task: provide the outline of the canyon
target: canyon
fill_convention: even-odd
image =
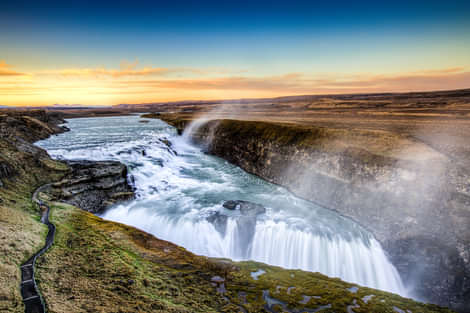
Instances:
[[[126,311],[199,312],[219,311],[230,312],[275,312],[284,311],[299,312],[319,309],[340,311],[353,304],[355,312],[406,310],[417,312],[445,312],[449,310],[433,305],[420,303],[385,292],[360,286],[316,273],[285,269],[254,262],[235,262],[198,256],[182,248],[130,226],[105,220],[88,212],[107,212],[107,208],[133,198],[132,171],[113,161],[61,161],[52,159],[47,152],[31,143],[68,130],[61,125],[64,121],[57,113],[23,111],[15,111],[1,115],[1,172],[0,201],[2,229],[2,275],[10,278],[0,284],[0,307],[10,312],[22,312],[21,299],[18,292],[20,262],[27,259],[41,244],[46,232],[38,220],[39,212],[31,200],[33,189],[51,182],[53,187],[39,196],[51,206],[51,220],[58,229],[57,236],[51,249],[37,261],[38,284],[49,312],[62,312],[99,310],[108,311],[117,306],[124,307]],[[240,162],[241,167],[278,184],[267,173],[278,173],[269,169],[269,165],[278,162],[274,155],[267,159],[263,172],[255,173],[255,168],[263,168],[253,160],[243,156],[241,151],[232,154],[231,162]],[[205,150],[211,152],[207,134],[214,134],[216,121],[202,127],[193,138],[206,145]],[[219,151],[229,151],[237,146],[229,132],[217,134],[227,143],[218,146]],[[260,143],[244,141],[240,146],[254,154]],[[188,122],[163,118],[181,128]],[[281,136],[279,144],[288,147],[291,140]],[[230,125],[240,135],[239,121]],[[242,139],[250,141],[252,129]],[[462,311],[454,301],[443,305],[451,305]],[[84,196],[91,191],[91,199]],[[218,153],[229,161],[229,156]],[[362,224],[366,228],[373,231],[370,226]],[[172,143],[164,139],[168,147]],[[96,206],[99,201],[103,206]]]
[[[461,166],[445,155],[422,142],[392,132],[298,125],[275,122],[217,119],[197,121],[176,115],[164,115],[155,116],[179,128],[180,134],[189,129],[185,135],[204,148],[207,153],[221,157],[262,178],[285,187],[301,197],[333,210],[359,223],[372,232],[381,243],[404,279],[405,285],[413,286],[412,293],[415,297],[464,310],[469,310],[468,296],[470,288],[469,229],[470,218],[469,209],[470,201],[469,174],[466,168]]]

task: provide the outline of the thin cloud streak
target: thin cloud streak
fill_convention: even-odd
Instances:
[[[19,72],[10,69],[11,67],[11,65],[7,64],[4,60],[0,60],[0,76],[22,76],[27,74]]]
[[[343,92],[344,89],[361,91],[382,89],[381,91],[420,90],[466,88],[470,87],[470,72],[454,69],[439,70],[416,72],[397,75],[364,75],[346,76],[335,78],[312,78],[300,73],[292,73],[279,76],[262,77],[256,78],[240,76],[208,79],[172,79],[129,81],[121,81],[117,83],[120,87],[129,86],[144,88],[195,90],[257,90],[290,92],[294,93],[301,92],[320,92],[324,90],[330,92]]]
[[[118,70],[114,69],[106,69],[104,66],[99,68],[72,68],[50,71],[45,71],[38,73],[41,75],[49,75],[72,76],[81,76],[98,78],[102,76],[108,76],[116,78],[120,77],[129,76],[136,76],[159,75],[164,75],[169,74],[170,70],[166,68],[158,68],[146,67],[138,70],[132,69],[123,70],[121,69]]]
[[[121,61],[119,69],[108,69],[104,66],[92,68],[68,68],[56,70],[47,70],[36,73],[38,75],[57,75],[67,77],[71,77],[75,76],[80,77],[85,77],[96,78],[107,77],[116,78],[138,76],[164,76],[177,73],[182,74],[206,75],[211,74],[229,74],[235,72],[228,69],[202,69],[182,67],[171,68],[146,66],[142,68],[138,68],[139,63],[138,59],[133,62],[125,61]],[[247,72],[245,70],[238,72]]]

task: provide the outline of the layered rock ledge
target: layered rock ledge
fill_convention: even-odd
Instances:
[[[407,285],[412,286],[415,297],[464,311],[470,311],[470,193],[470,176],[467,170],[432,148],[411,138],[382,131],[351,129],[341,129],[234,120],[210,120],[193,129],[190,138],[205,148],[208,153],[221,157],[266,180],[286,187],[299,196],[336,211],[343,215],[351,218],[372,232],[382,244]],[[189,125],[190,121],[170,115],[153,116],[159,118],[178,128],[180,133]]]
[[[128,173],[125,165],[117,161],[69,161],[67,163],[71,169],[70,173],[65,176],[61,181],[52,184],[50,192],[53,200],[67,203],[93,213],[100,213],[107,207],[118,201],[128,200],[134,198],[134,194],[132,186],[128,182],[127,177]]]

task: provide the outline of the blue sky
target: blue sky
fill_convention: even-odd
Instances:
[[[354,2],[348,1],[236,1],[166,2],[152,1],[103,1],[97,4],[93,1],[3,1],[0,5],[0,57],[5,73],[15,72],[27,75],[29,80],[37,83],[41,74],[48,73],[47,79],[51,85],[64,80],[59,71],[97,73],[91,69],[118,70],[123,62],[133,65],[135,70],[146,68],[169,68],[163,79],[224,79],[238,77],[270,80],[295,73],[303,76],[302,88],[291,88],[293,93],[308,92],[309,81],[322,78],[342,80],[357,76],[364,80],[364,75],[403,75],[423,71],[465,72],[470,66],[470,1],[397,1],[391,2],[369,1]],[[175,90],[176,94],[199,98],[224,96],[223,88],[218,85],[211,91],[183,93]],[[239,97],[250,95],[285,95],[289,90],[242,90]],[[0,103],[17,103],[14,98],[32,101],[33,97],[21,97],[10,88],[8,93],[0,94]],[[168,87],[161,95],[135,96],[135,101],[175,99]],[[106,105],[118,100],[132,101],[132,96],[120,97],[108,97]],[[67,75],[67,86],[73,87],[73,75]],[[312,93],[320,92],[319,86],[312,84]],[[156,71],[147,71],[147,82]],[[65,91],[56,100],[65,101]],[[26,84],[26,78],[18,76],[22,85]],[[52,96],[38,102],[55,101]],[[111,82],[105,76],[103,88]],[[94,87],[99,77],[92,75]],[[100,95],[95,102],[100,103],[105,97]],[[468,81],[464,80],[454,87],[460,87]],[[390,91],[399,89],[390,85]],[[238,94],[233,90],[229,96]],[[71,91],[70,97],[77,94]]]

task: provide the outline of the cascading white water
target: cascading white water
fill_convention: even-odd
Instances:
[[[177,135],[173,128],[158,120],[152,120],[147,124],[139,123],[138,116],[127,117],[74,119],[69,121],[71,131],[38,143],[49,151],[52,156],[69,159],[116,160],[126,163],[135,179],[138,199],[111,208],[103,214],[104,218],[134,226],[153,234],[157,237],[176,243],[198,254],[242,260],[250,259],[284,267],[316,271],[366,286],[406,295],[402,282],[395,268],[388,260],[379,243],[368,233],[358,225],[330,211],[298,198],[282,188],[265,182],[218,158],[206,155]],[[260,204],[267,208],[265,213],[249,219],[241,216],[239,212],[226,209],[221,205],[227,200],[244,200]],[[168,147],[163,138],[171,139],[172,146]]]

